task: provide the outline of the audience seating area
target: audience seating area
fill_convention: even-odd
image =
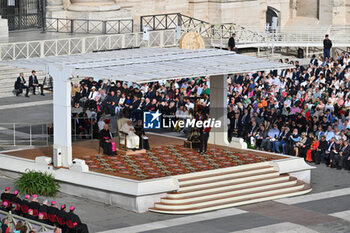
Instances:
[[[227,120],[229,141],[234,137],[243,138],[248,144],[250,148],[302,157],[307,161],[318,164],[322,162],[331,168],[344,169],[350,169],[350,149],[347,142],[350,138],[350,55],[344,52],[340,54],[336,53],[334,58],[312,57],[308,65],[301,65],[298,61],[280,60],[281,63],[288,63],[296,67],[290,69],[259,71],[241,74],[233,74],[228,76],[228,109]],[[79,82],[72,83],[72,106],[90,109],[96,119],[93,123],[97,127],[90,127],[98,130],[102,128],[97,126],[106,116],[117,117],[125,117],[133,120],[134,124],[139,120],[143,120],[143,112],[158,111],[164,116],[174,116],[171,120],[177,122],[170,130],[186,133],[191,130],[179,126],[178,122],[187,118],[198,119],[209,116],[210,96],[210,77],[191,77],[179,79],[141,84],[111,80],[96,80],[91,77],[86,77]],[[87,129],[85,121],[80,121],[80,127],[83,131]],[[79,114],[79,116],[87,117],[87,114]]]
[[[30,195],[26,194],[23,199],[19,198],[19,192],[17,191],[11,192],[9,187],[6,187],[4,192],[1,195],[1,206],[0,208],[2,216],[8,214],[2,218],[8,218],[10,224],[17,224],[17,219],[24,221],[25,224],[29,230],[34,229],[40,232],[55,229],[55,227],[60,228],[62,232],[77,233],[84,233],[88,232],[87,225],[81,222],[80,218],[75,213],[75,206],[70,206],[68,211],[65,210],[69,208],[63,203],[59,208],[57,201],[51,201],[51,206],[47,200],[39,203],[37,194]]]

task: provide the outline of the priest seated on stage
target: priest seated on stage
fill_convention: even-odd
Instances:
[[[108,124],[105,124],[103,128],[100,132],[100,147],[102,147],[104,155],[105,154],[111,156],[116,155],[116,151],[115,142],[112,141],[112,136],[109,130],[109,128]]]
[[[135,150],[135,149],[139,149],[139,135],[138,137],[135,133],[135,130],[133,126],[132,127],[132,122],[133,121],[129,120],[121,127],[120,131],[126,134],[127,145],[126,146],[127,148]]]

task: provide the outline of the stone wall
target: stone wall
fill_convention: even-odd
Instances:
[[[118,0],[117,3],[119,5],[123,8],[129,9],[134,20],[136,28],[137,30],[139,24],[140,16],[147,15],[161,14],[168,13],[182,13],[186,15],[190,14],[189,9],[189,4],[188,0],[175,0],[177,1],[171,0]]]
[[[319,18],[320,24],[325,25],[331,25],[333,21],[333,13],[332,8],[333,10],[333,4],[332,0],[319,0]]]
[[[0,39],[7,38],[8,36],[8,23],[7,19],[2,19],[0,14]]]
[[[350,0],[346,0],[346,10],[345,15],[346,19],[345,23],[346,25],[350,25]]]
[[[333,25],[350,25],[350,0],[330,0],[334,2],[333,3]]]
[[[245,26],[252,26],[264,28],[266,21],[266,10],[270,7],[279,15],[279,26],[293,25],[296,21],[301,21],[295,25],[315,25],[350,25],[350,0],[175,0],[116,0],[117,4],[123,9],[131,10],[131,14],[135,22],[135,27],[138,28],[140,16],[147,15],[170,13],[180,13],[215,24],[226,23],[235,23]],[[48,11],[62,9],[63,3],[69,0],[48,0]]]
[[[318,0],[297,0],[296,4],[297,12],[297,16],[307,17],[314,18],[318,18],[318,9],[317,4]]]
[[[276,10],[278,14],[279,18],[279,20],[278,24],[283,26],[287,23],[289,19],[293,17],[293,14],[290,10],[290,1],[288,0],[267,0],[266,3],[266,8],[264,5],[265,13],[266,13],[267,6],[268,7],[270,7]]]

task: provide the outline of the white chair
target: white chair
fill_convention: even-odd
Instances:
[[[127,136],[128,134],[124,132],[120,131],[120,130],[124,124],[125,124],[130,120],[127,118],[121,118],[117,120],[118,133],[119,137],[119,148],[120,150],[124,148],[126,151],[127,149]]]

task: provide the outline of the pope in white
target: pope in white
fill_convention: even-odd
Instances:
[[[127,123],[122,126],[120,131],[121,131],[126,134],[127,144],[127,148],[132,149],[138,149],[139,147],[139,135],[138,137],[135,133],[135,130],[133,126],[132,125],[132,121],[130,120],[128,120]]]

